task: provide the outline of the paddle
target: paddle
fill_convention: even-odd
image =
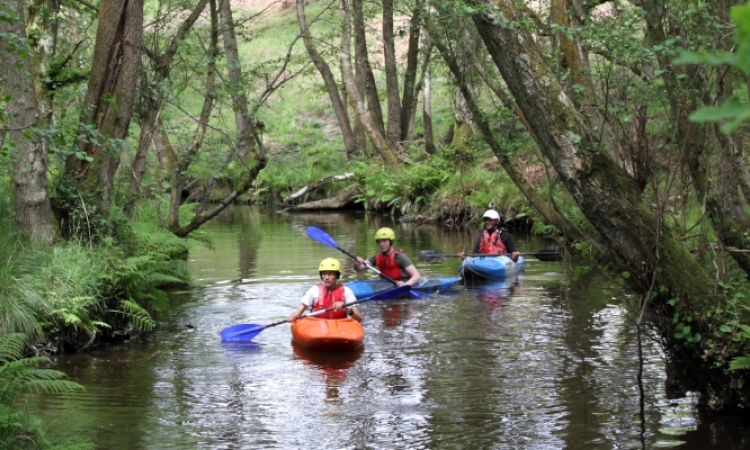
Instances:
[[[306,229],[307,236],[316,241],[327,246],[337,249],[356,261],[358,258],[340,247],[332,237],[323,230],[313,226],[308,226]],[[365,265],[368,269],[372,270],[395,285],[397,285],[397,281],[390,277],[384,274],[379,270],[369,264],[369,261],[365,261]],[[428,295],[424,293],[412,290],[411,295],[416,298]]]
[[[280,321],[265,325],[257,324],[240,324],[231,326],[224,329],[221,333],[222,342],[237,342],[250,341],[265,329],[289,322],[285,319]],[[366,302],[377,300],[387,300],[399,298],[409,293],[409,286],[401,286],[375,294],[369,297],[352,302],[344,304],[344,308]],[[301,316],[298,318],[308,317],[312,317],[329,312],[334,310],[334,308],[329,308]]]
[[[538,259],[538,260],[548,262],[559,261],[563,259],[563,248],[559,246],[551,246],[532,253],[519,253],[523,256],[532,256]],[[418,252],[418,259],[423,262],[441,262],[447,258],[460,257],[456,254],[447,254],[434,250],[423,250]],[[476,257],[490,257],[506,255],[510,257],[510,254],[467,254],[467,256]]]

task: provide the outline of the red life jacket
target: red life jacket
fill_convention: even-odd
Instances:
[[[482,254],[504,254],[508,253],[507,249],[505,245],[501,239],[501,233],[499,229],[495,231],[490,235],[485,229],[482,233],[482,237],[479,244],[479,252]]]
[[[333,304],[340,301],[345,302],[345,293],[344,286],[340,284],[336,285],[333,290],[329,292],[327,288],[322,284],[318,284],[319,292],[319,297],[313,308],[314,311],[324,310],[333,307]],[[317,317],[327,319],[342,319],[347,317],[345,310],[341,309],[342,310],[332,311],[316,316]]]
[[[376,264],[381,272],[385,275],[395,280],[402,280],[402,270],[395,260],[397,253],[404,252],[404,249],[396,249],[387,256],[383,256],[382,252],[376,254]],[[381,279],[386,279],[385,277],[381,276]]]

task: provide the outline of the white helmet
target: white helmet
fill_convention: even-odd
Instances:
[[[492,220],[496,220],[500,221],[502,219],[497,211],[493,209],[488,209],[490,210],[485,211],[483,215],[483,219],[488,218]]]

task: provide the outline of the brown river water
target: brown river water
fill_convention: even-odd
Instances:
[[[439,227],[402,225],[364,212],[284,215],[235,206],[204,228],[215,241],[214,248],[196,248],[190,253],[193,287],[170,292],[172,310],[158,319],[159,327],[143,341],[103,346],[87,353],[55,356],[53,365],[87,388],[85,392],[44,398],[32,406],[57,431],[85,434],[101,449],[299,449],[618,449],[627,448],[732,449],[750,448],[750,427],[744,420],[731,417],[708,418],[696,413],[694,396],[673,401],[664,397],[664,358],[656,344],[644,341],[643,398],[638,385],[638,350],[632,315],[625,306],[633,295],[601,275],[575,276],[575,262],[541,262],[528,257],[525,272],[516,280],[469,288],[461,287],[447,295],[363,303],[365,338],[363,350],[345,355],[312,354],[293,347],[288,324],[265,329],[250,346],[238,349],[222,345],[219,333],[224,327],[241,323],[267,324],[284,318],[296,308],[303,293],[318,280],[317,265],[324,257],[339,257],[344,267],[344,281],[373,275],[354,272],[346,255],[307,238],[304,229],[311,224],[328,232],[340,246],[362,257],[375,254],[374,231],[383,225],[395,228],[398,246],[405,249],[425,277],[455,276],[459,262],[457,257],[430,264],[417,262],[417,250],[433,249],[450,253],[471,248],[474,236]],[[514,233],[518,250],[531,253],[546,245],[535,238]]]

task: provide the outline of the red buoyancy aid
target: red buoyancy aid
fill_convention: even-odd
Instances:
[[[482,254],[504,254],[508,253],[507,249],[501,238],[501,231],[497,230],[491,234],[484,230],[479,245],[479,252]]]
[[[395,260],[397,253],[404,252],[404,249],[396,249],[387,256],[383,256],[382,251],[376,255],[376,264],[381,272],[385,275],[395,280],[402,280],[402,269],[398,265]],[[386,279],[385,277],[381,276],[381,279]]]
[[[341,302],[345,302],[345,293],[344,286],[340,284],[336,285],[332,291],[328,291],[328,290],[323,283],[318,284],[319,292],[319,297],[313,308],[314,311],[324,310],[333,307],[334,303],[341,301]],[[345,309],[331,311],[317,316],[316,317],[327,319],[342,319],[347,317]]]

